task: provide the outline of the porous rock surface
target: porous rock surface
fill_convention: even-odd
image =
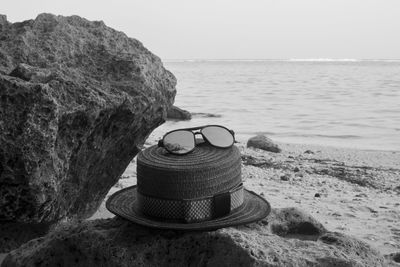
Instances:
[[[167,110],[174,101],[176,78],[164,68],[160,59],[145,48],[140,42],[106,26],[103,22],[97,21],[92,22],[77,16],[66,17],[42,14],[35,19],[12,24],[7,21],[5,16],[0,16],[0,221],[35,222],[53,222],[65,217],[89,217],[97,208],[109,190],[116,182],[151,131],[165,120]]]
[[[263,150],[277,153],[281,152],[281,150],[278,145],[274,143],[271,139],[266,136],[261,134],[250,138],[247,143],[247,147],[251,147],[261,149]]]
[[[0,254],[8,252],[17,248],[32,239],[37,238],[43,236],[48,233],[50,226],[49,224],[34,224],[30,223],[28,224],[24,223],[6,222],[2,222],[0,225]]]
[[[329,232],[311,217],[300,210],[294,208],[273,210],[269,217],[259,222],[248,225],[222,229],[210,232],[189,232],[165,231],[142,227],[118,218],[106,220],[98,220],[84,223],[59,226],[57,230],[44,237],[30,241],[19,248],[9,253],[3,263],[2,267],[17,266],[346,266],[387,266],[385,259],[382,255],[363,242],[336,232]],[[277,233],[275,229],[287,229]],[[296,236],[289,234],[296,232]]]

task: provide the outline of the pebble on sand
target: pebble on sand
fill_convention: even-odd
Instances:
[[[273,141],[271,139],[264,135],[258,135],[249,139],[247,143],[247,147],[251,147],[260,149],[271,152],[277,153],[281,152],[281,150],[278,146],[277,144],[273,143]]]

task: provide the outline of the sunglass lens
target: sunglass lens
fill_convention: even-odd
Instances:
[[[195,145],[195,142],[193,133],[189,131],[183,130],[177,130],[179,131],[174,131],[164,136],[163,140],[163,144],[166,149],[170,152],[174,154],[184,154],[189,152],[194,149]]]
[[[234,142],[234,138],[232,134],[226,129],[222,127],[216,126],[207,126],[201,130],[201,132],[206,139],[207,139],[210,144],[215,146],[224,148],[232,146]]]

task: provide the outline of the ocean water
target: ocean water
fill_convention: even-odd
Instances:
[[[242,141],[257,133],[265,133],[274,140],[291,143],[315,144],[364,149],[400,151],[400,61],[358,60],[249,60],[233,61],[204,60],[180,61],[164,61],[164,66],[177,76],[178,83],[175,104],[195,114],[191,121],[183,122],[168,122],[156,130],[155,134],[160,136],[169,129],[207,124],[220,124],[232,129],[237,133],[237,140]],[[210,117],[203,113],[213,114],[217,117]]]

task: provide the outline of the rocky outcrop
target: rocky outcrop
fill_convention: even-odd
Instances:
[[[60,226],[57,230],[42,238],[34,240],[11,252],[6,258],[2,266],[136,266],[375,266],[387,266],[384,257],[365,243],[340,233],[328,232],[310,216],[299,210],[292,208],[274,211],[268,218],[256,223],[244,226],[222,229],[211,232],[189,232],[167,231],[145,228],[117,218],[109,220],[100,220],[73,225]],[[276,234],[273,229],[287,229]],[[289,233],[297,233],[296,237]]]
[[[192,116],[189,111],[187,111],[175,106],[172,106],[167,112],[167,118],[173,120],[189,120],[193,117]]]
[[[50,225],[46,224],[29,224],[8,222],[0,223],[0,253],[8,252],[17,248],[32,239],[38,238],[48,233]]]
[[[247,143],[247,147],[251,147],[261,149],[267,151],[278,153],[281,152],[281,149],[270,139],[264,135],[258,135],[249,139]]]
[[[91,22],[77,16],[66,17],[42,14],[35,19],[13,24],[7,22],[4,15],[0,17],[0,220],[24,222],[53,222],[65,217],[85,217],[91,215],[97,208],[109,190],[116,182],[151,131],[165,121],[167,109],[171,106],[175,96],[176,78],[163,67],[161,60],[150,52],[138,41],[108,27],[99,21]]]

